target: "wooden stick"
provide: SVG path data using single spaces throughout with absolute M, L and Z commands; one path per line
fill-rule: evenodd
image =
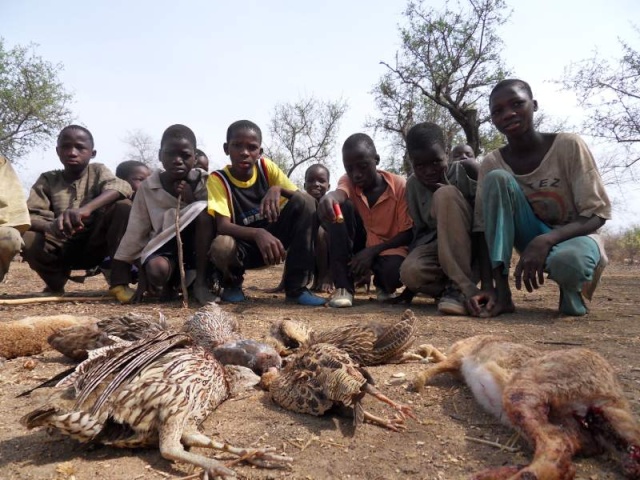
M 45 303 L 78 302 L 105 301 L 106 300 L 115 301 L 116 299 L 110 296 L 97 296 L 93 297 L 89 296 L 52 296 L 50 297 L 32 297 L 16 299 L 4 299 L 0 300 L 0 306 L 7 305 L 18 305 L 40 303 Z
M 180 193 L 177 198 L 177 204 L 175 222 L 176 237 L 178 254 L 178 264 L 182 294 L 183 295 L 182 302 L 183 309 L 188 309 L 188 296 L 184 266 L 183 244 L 182 243 L 180 231 L 180 206 L 182 194 Z

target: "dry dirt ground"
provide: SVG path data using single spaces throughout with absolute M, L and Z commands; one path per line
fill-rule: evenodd
M 378 366 L 370 369 L 380 388 L 390 397 L 413 405 L 420 422 L 409 422 L 406 432 L 394 433 L 366 423 L 354 433 L 350 418 L 333 416 L 318 418 L 291 413 L 276 406 L 259 390 L 225 402 L 203 424 L 204 433 L 237 445 L 272 445 L 295 458 L 291 470 L 261 470 L 246 466 L 237 466 L 239 478 L 320 478 L 383 479 L 391 478 L 446 479 L 468 478 L 471 473 L 492 466 L 528 462 L 532 451 L 519 439 L 514 452 L 475 442 L 477 438 L 506 444 L 513 434 L 475 404 L 468 388 L 447 375 L 437 379 L 420 394 L 410 392 L 391 375 L 402 371 L 410 379 L 424 364 Z M 432 300 L 418 296 L 412 307 L 419 321 L 419 343 L 431 343 L 444 349 L 457 339 L 481 333 L 502 334 L 544 350 L 579 345 L 599 351 L 613 364 L 635 413 L 640 414 L 640 319 L 637 307 L 640 287 L 638 267 L 609 267 L 586 318 L 563 317 L 556 314 L 557 288 L 550 282 L 535 294 L 516 294 L 517 313 L 490 319 L 439 316 Z M 187 467 L 164 460 L 157 450 L 126 450 L 82 445 L 72 440 L 40 431 L 28 431 L 17 422 L 21 416 L 43 402 L 42 394 L 16 399 L 16 395 L 70 366 L 58 353 L 49 351 L 33 357 L 35 368 L 24 358 L 11 359 L 0 365 L 0 479 L 178 479 L 194 472 Z M 280 268 L 249 272 L 245 285 L 249 300 L 243 304 L 222 307 L 238 316 L 245 335 L 256 338 L 263 337 L 272 321 L 285 317 L 301 320 L 316 328 L 367 320 L 387 321 L 400 317 L 404 308 L 380 305 L 363 292 L 358 294 L 353 309 L 307 308 L 283 303 L 283 296 L 264 292 L 279 283 Z M 0 306 L 0 322 L 31 316 L 64 313 L 104 317 L 134 310 L 149 313 L 161 311 L 176 325 L 195 309 L 183 310 L 180 303 L 122 306 L 110 301 Z M 7 281 L 0 285 L 0 298 L 14 298 L 42 290 L 42 282 L 23 264 L 14 263 Z M 622 478 L 617 464 L 605 457 L 576 459 L 578 479 L 597 480 Z M 69 283 L 68 291 L 73 294 L 103 291 L 106 283 L 95 276 L 82 285 Z M 386 407 L 367 397 L 365 407 L 380 415 L 387 413 Z

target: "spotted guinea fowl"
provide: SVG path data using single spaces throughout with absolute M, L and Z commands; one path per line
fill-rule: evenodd
M 273 369 L 263 375 L 261 382 L 262 387 L 268 390 L 273 401 L 282 407 L 291 411 L 319 416 L 334 408 L 344 406 L 354 408 L 354 423 L 356 427 L 365 420 L 395 431 L 403 429 L 406 416 L 415 418 L 411 408 L 393 401 L 384 395 L 373 386 L 373 380 L 367 371 L 351 358 L 349 354 L 334 345 L 326 343 L 316 343 L 303 346 L 295 353 L 289 356 L 283 369 L 279 371 Z M 361 404 L 366 393 L 393 407 L 397 412 L 393 418 L 386 419 L 378 417 L 366 411 Z
M 344 325 L 321 331 L 314 331 L 303 324 L 292 320 L 282 320 L 273 324 L 271 333 L 280 352 L 285 355 L 302 346 L 320 343 L 326 343 L 334 345 L 347 353 L 357 363 L 364 366 L 370 366 L 390 363 L 394 363 L 416 358 L 414 354 L 406 353 L 416 339 L 416 318 L 411 310 L 406 310 L 400 319 L 389 325 L 374 323 L 359 323 Z
M 130 342 L 119 343 L 89 352 L 89 358 L 78 366 L 73 373 L 60 382 L 48 403 L 24 416 L 20 422 L 28 428 L 48 427 L 84 442 L 88 441 L 125 448 L 158 445 L 162 456 L 170 460 L 186 462 L 203 468 L 206 476 L 235 477 L 234 471 L 215 460 L 187 450 L 190 447 L 209 447 L 233 453 L 258 466 L 278 466 L 291 462 L 290 458 L 277 455 L 269 448 L 240 448 L 212 440 L 198 431 L 198 427 L 213 410 L 231 395 L 234 387 L 257 383 L 258 377 L 245 367 L 223 366 L 211 353 L 212 345 L 223 344 L 229 334 L 231 317 L 214 304 L 190 317 L 182 333 L 161 332 L 153 336 Z
M 571 460 L 576 453 L 591 455 L 605 450 L 620 456 L 624 474 L 627 478 L 640 479 L 640 425 L 633 415 L 611 365 L 597 353 L 581 348 L 544 352 L 491 335 L 482 335 L 455 342 L 446 356 L 431 346 L 425 346 L 435 361 L 434 365 L 418 376 L 414 385 L 419 391 L 427 380 L 443 372 L 461 373 L 478 402 L 505 423 L 517 429 L 535 449 L 533 461 L 527 466 L 503 466 L 476 474 L 473 478 L 477 480 L 527 479 L 566 480 L 575 478 L 575 468 Z

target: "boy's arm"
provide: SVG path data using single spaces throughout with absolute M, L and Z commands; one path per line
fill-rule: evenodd
M 68 235 L 73 235 L 75 232 L 80 231 L 84 228 L 84 220 L 88 219 L 94 211 L 111 204 L 125 197 L 121 192 L 114 190 L 105 190 L 99 195 L 84 205 L 78 208 L 67 209 L 55 219 L 53 228 L 59 232 L 63 232 Z
M 475 160 L 467 159 L 460 161 L 461 166 L 463 167 L 467 175 L 473 180 L 478 180 L 479 172 L 479 163 Z
M 413 237 L 413 229 L 410 228 L 399 233 L 387 241 L 374 246 L 365 248 L 354 255 L 350 263 L 351 268 L 354 274 L 357 276 L 363 275 L 370 271 L 375 257 L 385 250 L 409 245 Z
M 320 221 L 328 223 L 335 223 L 336 217 L 333 205 L 336 204 L 340 204 L 344 202 L 348 199 L 347 193 L 343 190 L 335 190 L 326 194 L 320 199 L 317 210 Z
M 48 189 L 48 182 L 43 174 L 41 175 L 31 188 L 27 203 L 30 216 L 31 224 L 30 230 L 44 233 L 51 231 L 51 227 L 55 217 L 50 199 L 50 195 Z

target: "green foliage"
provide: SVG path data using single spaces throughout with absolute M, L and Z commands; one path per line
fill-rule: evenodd
M 34 54 L 31 47 L 17 46 L 10 49 L 5 48 L 4 41 L 0 37 L 0 153 L 14 161 L 26 154 L 29 150 L 56 135 L 60 129 L 70 122 L 71 113 L 68 107 L 72 97 L 64 88 L 58 77 L 62 65 L 51 63 Z
M 610 259 L 619 263 L 634 264 L 640 259 L 640 225 L 633 225 L 626 229 L 617 233 L 605 233 L 604 237 L 607 252 Z
M 427 112 L 435 115 L 441 125 L 447 129 L 453 119 L 463 133 L 467 143 L 479 154 L 482 150 L 481 127 L 489 121 L 488 108 L 488 93 L 495 84 L 507 76 L 501 57 L 503 43 L 497 33 L 497 28 L 504 24 L 508 17 L 504 0 L 466 0 L 467 9 L 451 8 L 447 2 L 443 12 L 435 11 L 426 1 L 409 2 L 405 15 L 408 24 L 400 29 L 402 44 L 394 65 L 382 62 L 389 70 L 374 91 L 381 114 L 380 127 L 389 132 L 405 128 L 403 122 L 410 118 L 413 122 L 429 120 L 423 115 Z M 388 108 L 389 102 L 385 97 L 384 85 L 393 85 L 397 93 L 392 99 L 395 104 L 409 110 L 400 117 L 394 116 L 398 108 Z M 448 112 L 450 118 L 443 121 L 441 110 Z M 421 96 L 424 102 L 422 106 L 416 99 Z M 380 109 L 380 98 L 383 102 Z

